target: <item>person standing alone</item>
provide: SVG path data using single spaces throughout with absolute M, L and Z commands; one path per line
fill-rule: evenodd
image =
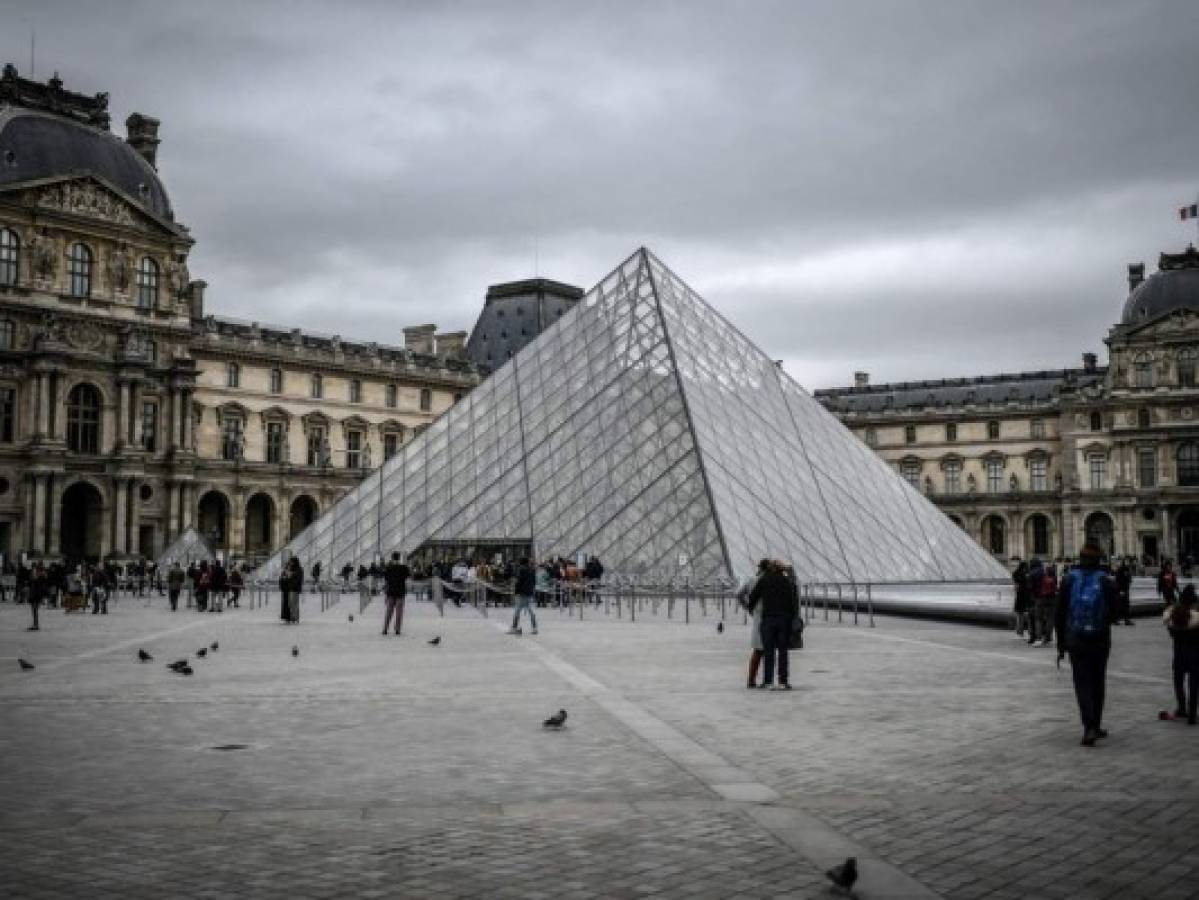
M 393 552 L 391 560 L 386 566 L 383 572 L 386 596 L 386 611 L 382 634 L 387 635 L 388 627 L 394 612 L 394 633 L 400 636 L 407 586 L 407 581 L 410 575 L 409 567 L 401 563 L 400 552 Z
M 518 634 L 520 615 L 522 609 L 527 611 L 530 619 L 532 635 L 538 634 L 537 623 L 533 607 L 536 588 L 536 574 L 528 558 L 521 558 L 516 569 L 514 584 L 514 618 L 508 634 Z
M 1088 543 L 1080 549 L 1079 566 L 1062 578 L 1056 610 L 1058 662 L 1069 653 L 1075 692 L 1084 731 L 1081 745 L 1091 747 L 1108 733 L 1101 727 L 1105 695 L 1106 670 L 1111 644 L 1111 625 L 1118 613 L 1119 600 L 1115 581 L 1100 568 L 1102 552 L 1098 546 Z

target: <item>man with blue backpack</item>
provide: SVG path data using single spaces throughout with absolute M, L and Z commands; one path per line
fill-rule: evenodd
M 1102 552 L 1098 546 L 1087 542 L 1079 552 L 1079 566 L 1071 570 L 1061 581 L 1055 614 L 1059 667 L 1063 657 L 1069 653 L 1075 692 L 1084 729 L 1082 746 L 1093 747 L 1098 739 L 1106 737 L 1107 733 L 1101 726 L 1105 694 L 1106 669 L 1111 645 L 1111 625 L 1120 613 L 1118 590 L 1115 581 L 1100 566 Z

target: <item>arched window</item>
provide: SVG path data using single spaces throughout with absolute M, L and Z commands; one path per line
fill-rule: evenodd
M 1178 353 L 1177 360 L 1178 381 L 1179 387 L 1195 387 L 1196 361 L 1196 351 L 1192 348 L 1185 348 Z
M 1089 420 L 1089 427 L 1092 432 L 1102 431 L 1103 427 L 1102 413 L 1095 411 L 1090 413 Z
M 20 245 L 18 235 L 9 228 L 0 228 L 0 284 L 7 285 L 17 285 L 19 274 L 19 261 Z
M 983 535 L 984 544 L 991 553 L 1000 556 L 1005 553 L 1006 541 L 1006 527 L 1001 517 L 994 515 L 986 517 L 983 523 Z
M 90 295 L 93 256 L 91 251 L 84 243 L 76 242 L 71 245 L 67 259 L 67 272 L 69 280 L 69 292 L 72 297 L 86 297 Z
M 160 269 L 158 265 L 151 257 L 143 257 L 140 262 L 137 273 L 138 299 L 138 307 L 142 309 L 153 309 L 158 305 L 159 282 Z
M 69 392 L 67 406 L 67 446 L 72 452 L 84 454 L 98 454 L 100 444 L 100 425 L 101 401 L 99 392 L 94 386 L 85 383 L 77 385 Z
M 1153 366 L 1152 358 L 1147 354 L 1142 354 L 1137 356 L 1134 362 L 1134 386 L 1138 388 L 1152 388 L 1154 385 Z
M 1000 435 L 1000 423 L 996 420 L 991 420 L 987 422 L 987 438 L 993 440 L 998 439 Z
M 1179 486 L 1199 486 L 1199 444 L 1189 442 L 1181 445 L 1178 450 L 1176 458 L 1177 464 L 1177 477 Z

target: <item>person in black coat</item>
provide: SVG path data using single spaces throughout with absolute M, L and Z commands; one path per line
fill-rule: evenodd
M 778 690 L 790 690 L 789 677 L 789 647 L 792 624 L 798 612 L 798 597 L 795 585 L 776 563 L 758 580 L 749 595 L 748 609 L 752 612 L 761 602 L 761 631 L 764 659 L 763 688 L 774 689 L 775 661 L 777 657 Z

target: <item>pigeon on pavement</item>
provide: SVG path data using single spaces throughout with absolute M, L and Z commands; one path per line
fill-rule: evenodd
M 428 644 L 434 646 L 439 646 L 441 641 L 441 636 L 437 636 L 432 639 L 428 641 Z
M 219 643 L 215 641 L 210 645 L 210 649 L 215 652 L 219 650 Z
M 353 614 L 349 614 L 348 619 L 348 620 L 351 624 L 354 620 Z
M 208 651 L 206 647 L 201 647 L 195 654 L 198 658 L 202 658 L 206 657 Z
M 167 665 L 167 668 L 177 672 L 183 668 L 188 666 L 188 662 L 186 658 L 183 658 Z
M 543 727 L 548 728 L 556 729 L 560 728 L 564 725 L 567 718 L 567 713 L 565 709 L 560 709 L 558 712 L 544 721 Z
M 180 674 L 188 676 L 192 675 L 194 672 L 193 668 L 189 665 L 184 664 L 181 668 L 175 670 Z
M 152 655 L 143 649 L 139 649 L 138 654 L 139 661 L 145 663 L 153 660 Z
M 845 862 L 830 869 L 825 873 L 833 885 L 846 891 L 851 891 L 858 877 L 856 858 L 850 856 Z
M 716 630 L 718 634 L 722 634 L 724 630 L 724 626 L 723 622 L 718 622 Z
M 21 669 L 26 671 L 35 669 L 35 665 L 31 663 L 22 658 L 17 658 Z
M 298 657 L 300 653 L 298 646 L 294 644 L 291 652 L 293 657 Z

